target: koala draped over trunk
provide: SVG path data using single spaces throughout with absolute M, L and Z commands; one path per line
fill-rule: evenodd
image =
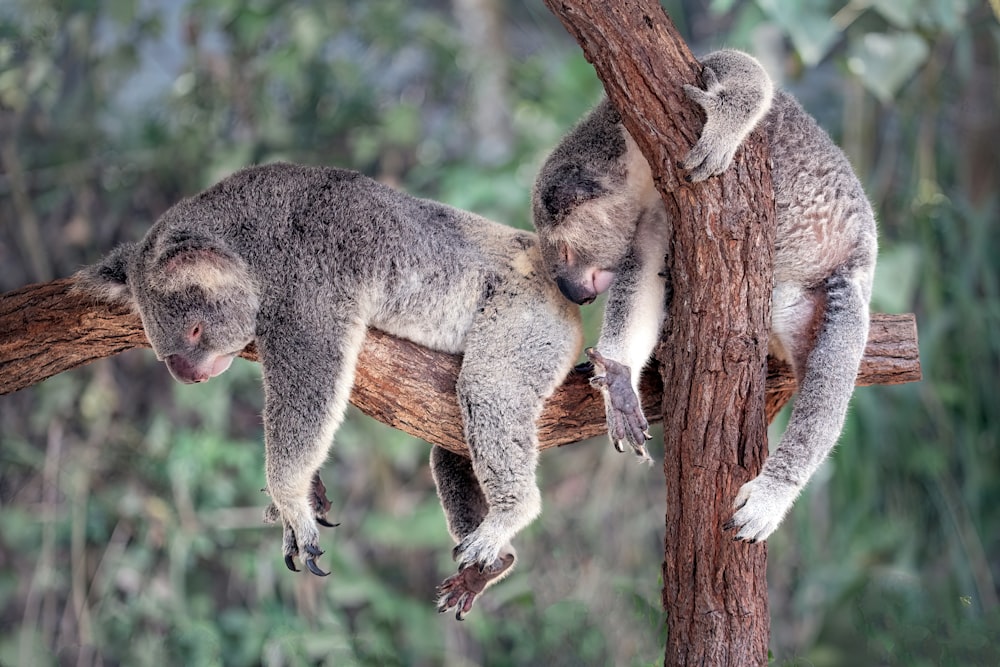
M 78 289 L 104 300 L 132 304 L 157 355 L 180 382 L 201 382 L 221 373 L 248 343 L 256 341 L 263 369 L 267 490 L 273 502 L 266 515 L 284 524 L 283 552 L 290 570 L 300 557 L 311 572 L 321 575 L 318 524 L 327 525 L 328 500 L 317 474 L 345 412 L 366 327 L 371 326 L 440 351 L 465 354 L 456 387 L 471 461 L 436 446 L 431 451 L 432 470 L 452 536 L 459 570 L 439 587 L 439 611 L 455 608 L 461 620 L 487 585 L 508 573 L 516 557 L 510 540 L 540 513 L 540 494 L 534 479 L 537 456 L 536 420 L 546 399 L 570 369 L 582 345 L 578 308 L 566 301 L 546 275 L 535 236 L 432 201 L 417 199 L 346 170 L 276 164 L 245 169 L 168 210 L 138 244 L 125 244 L 77 275 Z
M 740 488 L 727 529 L 736 527 L 738 540 L 765 540 L 776 528 L 802 488 L 838 440 L 867 338 L 869 301 L 877 250 L 875 217 L 861 185 L 843 152 L 787 92 L 776 91 L 761 65 L 746 53 L 724 50 L 707 55 L 702 62 L 705 90 L 687 85 L 684 91 L 705 110 L 706 122 L 700 138 L 683 163 L 693 182 L 724 172 L 739 145 L 760 121 L 769 141 L 777 218 L 770 352 L 791 362 L 800 388 L 788 426 L 778 449 L 768 458 L 759 476 Z M 581 305 L 610 289 L 597 350 L 587 350 L 595 369 L 594 383 L 604 394 L 611 440 L 621 452 L 626 442 L 644 459 L 647 424 L 637 398 L 639 376 L 658 339 L 665 316 L 668 219 L 645 158 L 623 126 L 618 113 L 605 98 L 552 152 L 539 173 L 533 195 L 533 214 L 546 264 L 566 297 Z

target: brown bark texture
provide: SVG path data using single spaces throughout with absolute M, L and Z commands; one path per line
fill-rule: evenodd
M 72 279 L 60 279 L 53 282 L 31 285 L 0 295 L 0 395 L 12 393 L 64 371 L 138 347 L 150 347 L 137 316 L 127 310 L 93 302 L 71 293 Z M 355 406 L 379 421 L 459 453 L 466 453 L 454 387 L 461 361 L 459 356 L 437 352 L 372 329 L 364 346 L 351 399 Z M 913 315 L 874 315 L 867 353 L 858 377 L 858 385 L 910 383 L 921 378 Z M 603 403 L 584 375 L 572 374 L 550 399 L 539 422 L 542 448 L 572 444 L 605 432 Z M 777 412 L 795 389 L 795 380 L 786 365 L 772 361 L 768 378 L 768 421 Z M 643 377 L 644 407 L 652 422 L 659 421 L 662 385 L 656 369 L 648 369 Z M 256 352 L 251 345 L 241 356 L 257 362 Z
M 701 69 L 656 0 L 595 3 L 585 0 L 545 0 L 592 62 L 625 126 L 647 158 L 673 224 L 669 248 L 672 297 L 667 330 L 657 353 L 664 386 L 672 389 L 663 395 L 662 412 L 670 421 L 664 431 L 667 508 L 662 602 L 667 618 L 666 665 L 767 665 L 769 633 L 765 546 L 737 543 L 721 529 L 739 487 L 757 473 L 766 454 L 765 389 L 774 235 L 774 202 L 763 137 L 756 132 L 726 174 L 697 185 L 686 184 L 676 165 L 696 141 L 703 120 L 683 92 L 682 84 L 696 84 Z

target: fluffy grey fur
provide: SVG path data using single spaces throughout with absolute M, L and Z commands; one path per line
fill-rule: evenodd
M 739 51 L 725 50 L 707 55 L 702 62 L 705 90 L 688 85 L 685 92 L 705 110 L 707 119 L 700 138 L 683 163 L 693 182 L 724 172 L 747 134 L 760 123 L 770 142 L 777 220 L 770 352 L 790 361 L 798 378 L 799 392 L 786 433 L 758 476 L 740 488 L 728 528 L 737 528 L 737 539 L 763 541 L 775 530 L 798 494 L 839 437 L 867 337 L 869 300 L 877 250 L 875 217 L 861 185 L 842 151 L 788 93 L 773 90 L 770 78 L 755 59 Z M 665 316 L 666 285 L 663 276 L 668 220 L 651 178 L 649 167 L 608 100 L 604 100 L 555 148 L 539 172 L 533 196 L 533 214 L 547 266 L 567 298 L 584 304 L 611 287 L 600 340 L 591 357 L 606 401 L 611 439 L 620 451 L 626 443 L 645 458 L 646 419 L 633 408 L 639 372 L 649 358 Z
M 432 469 L 452 535 L 459 572 L 442 585 L 439 608 L 465 616 L 481 589 L 508 572 L 515 558 L 511 539 L 540 513 L 540 494 L 535 482 L 537 447 L 535 423 L 544 401 L 569 371 L 581 344 L 578 308 L 566 301 L 546 275 L 535 236 L 432 201 L 417 199 L 346 170 L 276 164 L 245 169 L 168 210 L 138 244 L 125 244 L 77 275 L 79 289 L 100 299 L 128 303 L 138 311 L 154 351 L 180 382 L 201 382 L 225 370 L 233 356 L 256 340 L 263 368 L 267 489 L 273 502 L 266 515 L 283 523 L 285 561 L 292 570 L 298 557 L 317 575 L 320 551 L 317 521 L 325 526 L 328 505 L 317 475 L 343 417 L 366 327 L 375 327 L 440 351 L 465 353 L 457 387 L 471 461 L 434 447 Z

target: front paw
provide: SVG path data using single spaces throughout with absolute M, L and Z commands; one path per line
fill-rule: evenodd
M 591 385 L 600 390 L 605 402 L 609 436 L 617 451 L 624 452 L 626 442 L 643 461 L 651 461 L 645 447 L 645 442 L 651 438 L 648 429 L 648 422 L 645 417 L 638 397 L 632 387 L 629 367 L 610 359 L 604 357 L 594 348 L 587 348 L 586 353 L 593 364 L 595 374 L 591 381 Z
M 292 506 L 286 506 L 282 510 L 274 501 L 265 509 L 264 516 L 265 522 L 271 523 L 280 522 L 283 529 L 282 548 L 284 561 L 289 570 L 297 573 L 296 560 L 301 558 L 306 568 L 316 576 L 326 576 L 330 573 L 324 571 L 317 565 L 317 559 L 324 553 L 319 547 L 319 538 L 318 525 L 333 527 L 340 524 L 331 524 L 325 519 L 327 507 L 318 506 L 315 486 L 310 497 Z M 325 492 L 322 497 L 325 501 Z
M 690 182 L 698 182 L 724 172 L 732 161 L 741 139 L 738 133 L 726 130 L 723 123 L 711 122 L 721 116 L 726 103 L 724 98 L 725 89 L 719 82 L 714 71 L 708 67 L 704 67 L 702 76 L 705 83 L 705 90 L 688 84 L 683 87 L 686 95 L 704 109 L 707 120 L 698 141 L 680 165 L 687 173 L 686 180 Z
M 318 546 L 318 534 L 313 531 L 296 531 L 290 524 L 284 523 L 283 544 L 284 561 L 288 569 L 294 572 L 299 572 L 294 561 L 301 556 L 306 567 L 312 574 L 322 577 L 328 576 L 330 572 L 323 571 L 315 561 L 324 553 Z M 304 532 L 308 537 L 298 537 Z
M 800 486 L 791 483 L 775 481 L 763 473 L 742 486 L 735 499 L 733 505 L 735 511 L 733 515 L 723 526 L 724 530 L 738 529 L 734 539 L 753 543 L 767 539 L 779 525 L 800 491 Z

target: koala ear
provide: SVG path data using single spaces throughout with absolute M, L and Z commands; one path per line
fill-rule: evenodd
M 164 238 L 154 265 L 160 287 L 168 291 L 179 291 L 195 284 L 210 294 L 218 295 L 233 289 L 247 289 L 252 283 L 245 263 L 242 258 L 232 252 L 220 242 L 184 231 L 177 231 Z
M 136 243 L 122 243 L 105 256 L 99 263 L 85 267 L 72 276 L 75 282 L 72 292 L 87 295 L 99 301 L 108 303 L 134 305 L 134 299 L 128 281 L 127 269 L 130 259 L 136 250 Z
M 565 163 L 556 168 L 548 179 L 548 186 L 544 188 L 540 194 L 541 198 L 541 203 L 547 213 L 557 222 L 563 218 L 580 204 L 605 194 L 605 188 L 595 179 L 585 172 L 579 164 L 571 163 Z

